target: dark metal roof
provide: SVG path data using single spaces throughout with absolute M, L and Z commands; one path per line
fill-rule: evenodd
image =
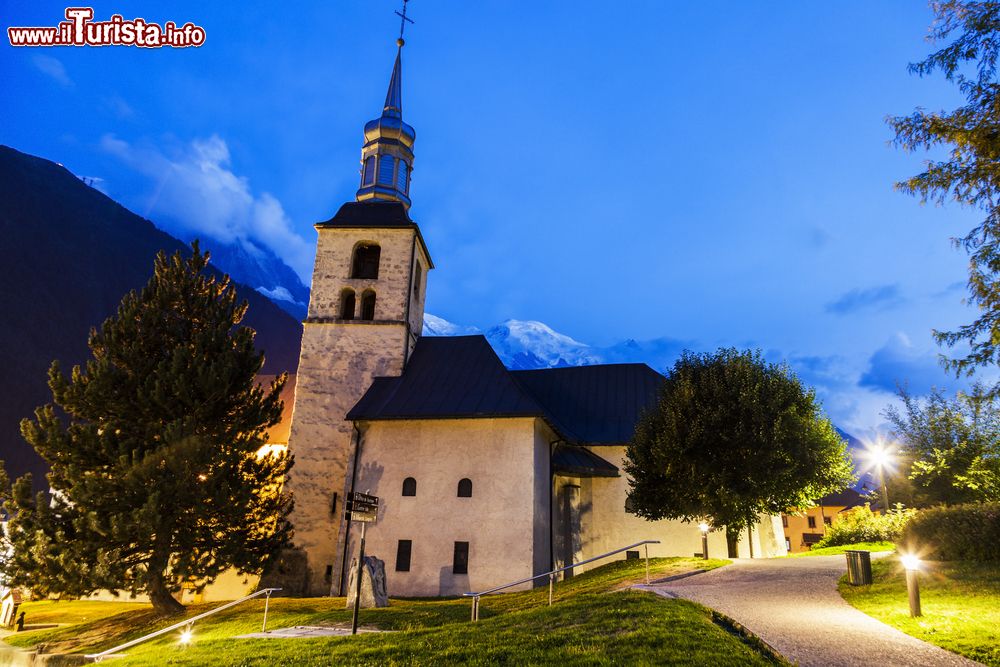
M 817 504 L 823 506 L 842 506 L 846 509 L 863 505 L 866 501 L 864 497 L 852 488 L 848 488 L 840 492 L 829 494 L 818 500 Z
M 555 449 L 551 458 L 553 472 L 584 477 L 619 477 L 619 471 L 617 467 L 585 448 L 560 444 Z
M 544 418 L 561 437 L 574 444 L 599 445 L 625 444 L 630 440 L 641 412 L 656 402 L 663 377 L 644 364 L 623 364 L 524 371 L 507 371 L 483 335 L 452 337 L 420 337 L 403 376 L 395 378 L 377 378 L 366 393 L 347 415 L 348 420 L 369 420 L 531 416 Z
M 572 439 L 579 444 L 623 444 L 630 441 L 642 412 L 656 404 L 664 377 L 645 364 L 611 364 L 524 371 L 514 371 L 510 373 L 544 407 L 554 422 L 564 425 L 572 431 Z
M 402 377 L 395 378 L 377 378 L 368 391 L 347 415 L 348 420 L 361 420 L 514 416 L 543 416 L 542 408 L 512 378 L 483 336 L 464 336 L 460 337 L 421 337 Z
M 423 239 L 418 225 L 409 216 L 406 208 L 401 202 L 376 200 L 360 202 L 348 202 L 342 205 L 334 217 L 324 222 L 316 223 L 315 228 L 335 228 L 350 229 L 379 228 L 414 229 L 423 250 L 431 264 L 430 268 L 434 268 L 429 252 Z
M 367 227 L 377 228 L 382 227 L 415 227 L 416 223 L 410 218 L 404 205 L 400 202 L 388 201 L 368 201 L 364 202 L 348 202 L 342 205 L 334 217 L 327 221 L 318 223 L 316 227 L 342 227 L 346 228 Z

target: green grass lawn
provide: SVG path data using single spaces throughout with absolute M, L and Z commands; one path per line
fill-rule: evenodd
M 895 556 L 873 562 L 873 585 L 853 587 L 842 578 L 838 588 L 846 601 L 867 614 L 908 634 L 983 663 L 1000 667 L 1000 564 L 961 562 L 926 562 L 919 579 L 923 616 L 910 619 L 904 571 Z
M 846 550 L 865 550 L 874 552 L 895 550 L 895 545 L 891 542 L 866 542 L 848 545 L 844 545 L 814 549 L 804 552 L 788 554 L 787 557 L 801 557 L 843 554 Z
M 362 626 L 401 631 L 344 638 L 234 640 L 234 635 L 259 631 L 264 601 L 254 601 L 196 623 L 193 644 L 180 647 L 176 637 L 162 638 L 131 650 L 123 665 L 183 665 L 476 664 L 650 664 L 766 665 L 774 663 L 714 623 L 708 609 L 686 601 L 662 599 L 650 593 L 617 590 L 644 579 L 643 561 L 618 561 L 556 585 L 554 607 L 547 607 L 547 588 L 483 598 L 478 624 L 469 623 L 471 603 L 467 599 L 395 600 L 386 609 L 362 610 Z M 22 648 L 45 644 L 48 651 L 93 653 L 169 624 L 146 607 L 53 629 L 28 632 L 6 639 Z M 268 628 L 297 625 L 349 625 L 350 615 L 342 598 L 278 598 L 271 601 Z M 653 578 L 697 569 L 712 569 L 729 561 L 690 559 L 651 559 Z M 54 607 L 65 604 L 66 618 L 80 619 L 88 605 L 108 603 L 65 602 L 25 604 L 27 616 L 44 611 L 50 619 L 59 619 Z M 199 614 L 215 605 L 192 605 L 187 615 Z

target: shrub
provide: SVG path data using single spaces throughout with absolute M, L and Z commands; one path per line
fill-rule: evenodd
M 1000 502 L 989 502 L 936 507 L 920 511 L 907 525 L 897 543 L 900 548 L 916 552 L 925 557 L 942 560 L 1000 561 Z
M 826 547 L 847 545 L 865 542 L 893 542 L 898 539 L 904 527 L 915 513 L 914 509 L 903 509 L 900 505 L 883 515 L 873 513 L 867 504 L 842 513 L 839 519 L 830 526 L 822 539 L 811 548 L 816 549 Z

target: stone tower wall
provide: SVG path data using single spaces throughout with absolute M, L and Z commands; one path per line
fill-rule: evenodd
M 296 460 L 287 486 L 295 496 L 295 507 L 291 519 L 295 528 L 294 545 L 305 553 L 305 592 L 310 595 L 338 594 L 342 569 L 345 497 L 353 446 L 353 425 L 344 417 L 367 390 L 376 376 L 400 376 L 419 330 L 412 330 L 416 311 L 422 320 L 425 284 L 421 287 L 415 300 L 411 281 L 414 255 L 422 260 L 424 283 L 428 262 L 416 240 L 416 230 L 375 228 L 353 229 L 320 227 L 308 317 L 304 325 L 289 446 Z M 359 309 L 362 291 L 372 288 L 376 293 L 375 320 L 339 320 L 341 292 L 346 286 L 356 291 Z M 379 243 L 381 250 L 378 279 L 351 279 L 350 275 L 354 248 L 361 242 Z

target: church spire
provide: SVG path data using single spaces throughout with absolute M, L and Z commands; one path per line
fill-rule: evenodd
M 414 23 L 406 14 L 406 4 L 409 0 L 403 0 L 403 11 L 395 13 L 401 17 L 400 35 L 397 41 L 397 52 L 381 117 L 368 122 L 365 126 L 362 153 L 361 185 L 356 194 L 357 201 L 379 200 L 400 202 L 408 209 L 411 203 L 408 194 L 413 161 L 414 129 L 402 120 L 402 74 L 401 55 L 404 44 L 403 31 L 407 22 Z

